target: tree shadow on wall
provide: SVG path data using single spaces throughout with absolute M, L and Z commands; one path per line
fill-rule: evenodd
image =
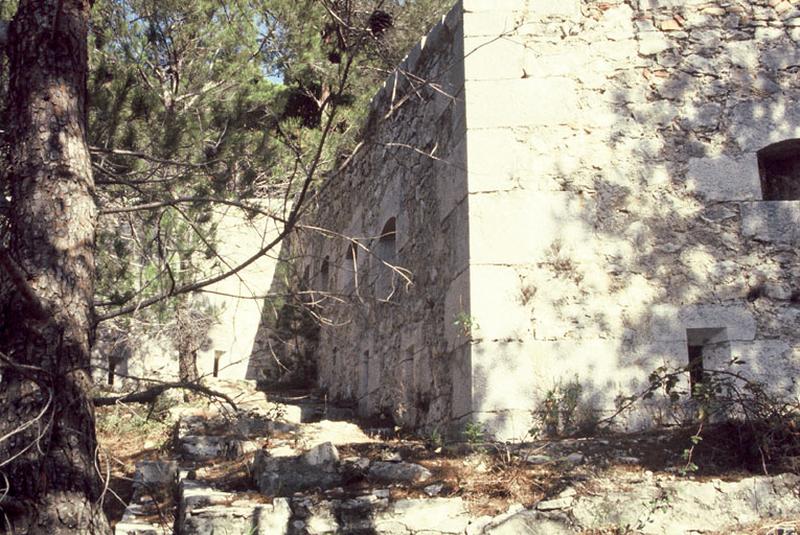
M 307 277 L 297 271 L 298 258 L 292 256 L 292 237 L 282 241 L 275 274 L 266 297 L 262 303 L 262 312 L 253 347 L 248 363 L 246 378 L 256 380 L 265 385 L 296 386 L 308 387 L 313 385 L 317 376 L 314 352 L 319 338 L 320 324 L 312 313 L 312 304 L 309 300 Z
M 743 209 L 762 200 L 734 191 L 727 200 L 704 192 L 690 164 L 695 158 L 723 164 L 722 156 L 740 164 L 743 175 L 759 172 L 744 166 L 754 165 L 756 152 L 773 143 L 800 136 L 800 113 L 792 104 L 800 93 L 797 77 L 800 52 L 786 31 L 769 39 L 754 39 L 760 27 L 743 23 L 738 29 L 728 30 L 735 16 L 732 12 L 710 19 L 729 41 L 717 40 L 714 46 L 694 37 L 708 27 L 687 28 L 684 36 L 669 37 L 674 46 L 650 57 L 654 60 L 609 73 L 605 89 L 586 93 L 594 114 L 612 116 L 608 126 L 581 129 L 555 128 L 557 132 L 571 131 L 565 145 L 573 164 L 558 163 L 546 181 L 566 224 L 558 226 L 551 254 L 546 255 L 539 271 L 520 269 L 521 291 L 529 284 L 534 294 L 530 308 L 535 330 L 537 317 L 557 315 L 567 327 L 552 338 L 548 353 L 527 356 L 553 363 L 554 376 L 537 377 L 534 395 L 539 401 L 555 381 L 578 375 L 583 385 L 583 402 L 608 414 L 619 394 L 640 391 L 646 384 L 649 373 L 660 365 L 688 366 L 687 327 L 733 327 L 727 315 L 753 316 L 756 336 L 733 334 L 729 341 L 732 354 L 747 362 L 738 370 L 783 392 L 795 394 L 800 365 L 791 349 L 800 346 L 800 308 L 796 299 L 800 265 L 796 244 L 753 237 L 743 231 Z M 477 387 L 501 373 L 511 377 L 529 372 L 496 354 L 472 371 Z M 670 403 L 657 398 L 646 405 L 640 418 L 627 421 L 633 428 L 645 420 L 671 424 Z M 474 389 L 475 406 L 491 406 L 503 393 Z M 678 15 L 689 19 L 688 6 L 654 12 L 662 19 Z M 548 147 L 547 130 L 529 142 Z M 717 171 L 720 179 L 737 183 L 736 176 Z M 490 424 L 500 424 L 506 414 L 490 416 Z M 743 5 L 743 21 L 756 8 Z M 615 362 L 600 361 L 599 356 L 614 355 Z M 590 110 L 582 109 L 581 121 L 588 121 Z

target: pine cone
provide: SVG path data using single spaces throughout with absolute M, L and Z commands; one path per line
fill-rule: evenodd
M 387 12 L 380 10 L 375 10 L 370 16 L 368 22 L 369 27 L 372 33 L 377 36 L 382 34 L 387 30 L 393 26 L 393 17 Z

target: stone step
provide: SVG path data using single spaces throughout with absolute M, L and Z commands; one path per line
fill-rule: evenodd
M 176 425 L 175 431 L 174 449 L 186 461 L 206 461 L 214 459 L 235 459 L 257 450 L 260 443 L 276 433 L 289 433 L 296 430 L 298 424 L 273 421 L 264 415 L 256 413 L 243 413 L 235 416 L 218 414 L 190 414 L 181 416 Z
M 132 498 L 125 511 L 121 520 L 115 527 L 115 535 L 171 535 L 178 467 L 176 461 L 141 461 L 136 464 L 133 485 L 134 492 Z
M 369 533 L 385 535 L 416 534 L 464 534 L 473 520 L 467 512 L 461 498 L 442 498 L 389 500 L 388 491 L 375 493 L 344 500 L 333 500 L 315 501 L 309 498 L 298 498 L 291 500 L 294 517 L 289 534 L 294 535 L 330 535 L 342 533 Z
M 172 526 L 167 522 L 160 522 L 153 520 L 159 512 L 144 504 L 130 503 L 126 509 L 121 520 L 115 526 L 115 535 L 172 535 L 173 531 Z
M 180 483 L 180 504 L 178 512 L 177 535 L 205 535 L 230 534 L 267 535 L 284 535 L 288 533 L 291 515 L 289 501 L 284 498 L 274 498 L 269 502 L 258 496 L 219 491 L 201 482 L 189 480 L 185 480 Z
M 258 449 L 258 445 L 255 441 L 243 440 L 231 437 L 206 436 L 186 435 L 178 443 L 176 450 L 185 460 L 204 461 L 215 459 L 237 459 Z

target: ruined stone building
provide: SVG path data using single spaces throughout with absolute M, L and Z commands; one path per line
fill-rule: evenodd
M 660 365 L 722 367 L 738 356 L 737 369 L 769 385 L 774 391 L 797 396 L 800 361 L 800 76 L 800 13 L 794 0 L 462 0 L 412 51 L 373 99 L 362 148 L 344 170 L 322 188 L 313 224 L 331 232 L 305 232 L 294 246 L 303 252 L 308 285 L 319 292 L 319 311 L 327 320 L 318 345 L 319 382 L 331 399 L 357 401 L 364 414 L 387 414 L 408 427 L 449 428 L 473 420 L 504 437 L 524 437 L 536 409 L 562 384 L 580 384 L 580 406 L 600 414 L 613 408 L 616 395 L 634 393 Z M 634 414 L 626 424 L 635 427 L 669 417 L 655 404 Z

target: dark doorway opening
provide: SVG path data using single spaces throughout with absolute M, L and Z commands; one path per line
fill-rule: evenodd
M 792 139 L 773 144 L 757 152 L 762 190 L 762 198 L 769 201 L 792 200 L 800 200 L 800 139 Z

